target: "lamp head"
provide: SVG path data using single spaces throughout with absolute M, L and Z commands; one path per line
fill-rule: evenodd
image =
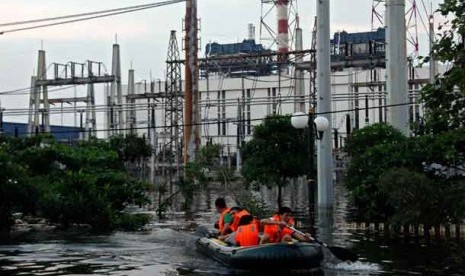
M 303 112 L 297 112 L 293 114 L 291 118 L 291 123 L 294 128 L 298 129 L 302 129 L 306 127 L 308 123 L 308 114 L 307 114 Z
M 320 140 L 323 138 L 324 130 L 325 132 L 328 128 L 329 130 L 329 122 L 327 118 L 322 116 L 319 116 L 314 119 L 314 125 L 317 131 L 317 139 Z

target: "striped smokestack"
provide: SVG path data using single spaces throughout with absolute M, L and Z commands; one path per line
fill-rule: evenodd
M 287 59 L 286 55 L 289 50 L 289 35 L 288 33 L 289 25 L 288 8 L 289 0 L 276 0 L 277 11 L 278 29 L 277 41 L 278 51 L 281 55 L 281 59 Z

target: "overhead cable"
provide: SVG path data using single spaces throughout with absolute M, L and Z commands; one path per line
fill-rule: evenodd
M 138 8 L 134 8 L 117 12 L 114 12 L 98 15 L 77 19 L 69 20 L 53 23 L 38 25 L 27 27 L 13 29 L 9 29 L 2 31 L 0 29 L 0 35 L 7 33 L 9 33 L 29 30 L 33 29 L 49 27 L 59 25 L 84 21 L 94 19 L 112 16 L 127 13 L 148 9 L 169 5 L 183 2 L 186 0 L 173 0 L 161 2 L 147 6 Z

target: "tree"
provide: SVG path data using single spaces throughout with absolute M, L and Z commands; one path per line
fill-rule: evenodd
M 219 154 L 221 149 L 221 145 L 215 144 L 209 144 L 200 148 L 195 156 L 195 160 L 191 162 L 188 162 L 184 168 L 184 178 L 180 182 L 180 186 L 181 192 L 185 200 L 184 207 L 185 210 L 188 211 L 196 193 L 198 191 L 207 183 L 209 173 L 218 173 L 221 167 L 218 160 L 219 158 Z
M 75 223 L 90 225 L 94 230 L 109 231 L 117 228 L 132 229 L 137 228 L 148 221 L 148 217 L 136 217 L 122 213 L 128 204 L 135 204 L 142 205 L 148 202 L 147 194 L 148 188 L 147 183 L 136 180 L 129 175 L 125 167 L 126 155 L 121 155 L 120 152 L 129 152 L 127 148 L 131 143 L 123 139 L 120 147 L 116 150 L 109 142 L 94 140 L 73 145 L 61 144 L 49 136 L 36 136 L 28 138 L 19 139 L 0 137 L 0 160 L 2 171 L 0 178 L 0 197 L 5 196 L 7 200 L 0 199 L 0 209 L 8 211 L 4 212 L 7 221 L 11 216 L 11 212 L 18 211 L 28 214 L 39 215 L 53 222 L 57 222 L 65 226 Z M 137 153 L 134 149 L 132 153 L 138 159 Z
M 347 149 L 352 158 L 346 176 L 345 183 L 350 192 L 353 202 L 364 219 L 382 219 L 400 223 L 407 222 L 416 223 L 420 222 L 425 223 L 460 222 L 465 216 L 465 207 L 463 201 L 465 194 L 465 180 L 463 174 L 465 160 L 465 2 L 461 0 L 444 0 L 438 11 L 445 17 L 452 18 L 439 27 L 442 33 L 433 50 L 434 59 L 439 62 L 450 63 L 451 67 L 442 75 L 436 76 L 435 82 L 426 86 L 422 91 L 422 99 L 425 108 L 424 131 L 419 131 L 417 137 L 402 138 L 396 134 L 385 132 L 380 135 L 375 134 L 373 128 L 365 128 L 348 138 Z M 420 197 L 422 204 L 414 204 Z M 428 56 L 423 62 L 430 61 Z
M 380 192 L 386 195 L 388 203 L 393 210 L 393 214 L 389 218 L 391 223 L 395 225 L 417 224 L 435 225 L 442 222 L 445 209 L 444 195 L 439 181 L 434 181 L 429 178 L 423 173 L 416 172 L 406 168 L 394 168 L 387 171 L 380 176 L 379 185 Z
M 302 135 L 302 131 L 294 128 L 291 124 L 289 115 L 285 116 L 269 116 L 264 119 L 263 123 L 255 127 L 252 139 L 245 144 L 243 155 L 244 162 L 243 164 L 242 173 L 248 183 L 257 182 L 269 186 L 278 186 L 278 206 L 281 206 L 282 200 L 282 189 L 289 178 L 300 176 L 305 174 L 308 170 L 308 166 L 309 156 L 307 150 L 306 136 Z
M 422 219 L 424 223 L 457 222 L 465 217 L 465 210 L 462 198 L 465 197 L 465 187 L 460 185 L 464 183 L 462 166 L 465 162 L 465 129 L 453 130 L 434 135 L 428 134 L 407 138 L 390 131 L 391 126 L 383 125 L 386 130 L 380 131 L 378 126 L 371 126 L 355 131 L 346 144 L 349 152 L 357 152 L 351 158 L 344 182 L 349 191 L 353 203 L 357 210 L 360 218 L 367 220 L 389 220 L 393 223 L 407 222 L 416 223 Z M 417 193 L 421 194 L 422 204 L 411 204 L 412 198 L 420 198 Z M 434 217 L 431 206 L 435 206 L 438 212 Z M 377 135 L 384 132 L 387 136 Z M 365 141 L 372 141 L 367 145 Z
M 18 199 L 17 187 L 22 184 L 17 182 L 22 180 L 18 179 L 22 174 L 20 167 L 13 163 L 9 155 L 0 147 L 0 166 L 1 170 L 0 177 L 0 230 L 7 230 L 13 223 L 12 214 L 15 205 Z
M 399 131 L 390 125 L 383 123 L 377 123 L 354 131 L 347 139 L 344 149 L 352 159 L 345 174 L 344 183 L 348 189 L 352 200 L 360 216 L 367 219 L 384 220 L 392 214 L 392 209 L 387 203 L 387 199 L 385 194 L 379 192 L 378 185 L 379 176 L 383 174 L 385 170 L 391 166 L 399 166 L 395 163 L 402 159 L 403 150 L 398 150 L 407 138 Z
M 465 2 L 461 0 L 444 0 L 438 11 L 445 17 L 453 18 L 440 25 L 439 29 L 442 31 L 439 39 L 435 44 L 433 50 L 434 59 L 439 62 L 451 64 L 451 67 L 445 72 L 443 76 L 437 76 L 434 84 L 430 84 L 425 87 L 422 92 L 422 98 L 425 103 L 425 114 L 426 130 L 430 133 L 438 133 L 465 127 Z M 423 62 L 427 62 L 430 60 L 428 56 Z

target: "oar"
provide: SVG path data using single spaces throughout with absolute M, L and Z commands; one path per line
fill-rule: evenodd
M 346 248 L 335 246 L 328 246 L 327 244 L 312 237 L 311 240 L 321 245 L 326 248 L 337 258 L 344 261 L 349 261 L 353 262 L 357 260 L 358 256 L 353 252 Z M 293 227 L 288 227 L 292 230 L 300 234 L 305 236 L 306 235 L 302 232 L 298 230 Z

